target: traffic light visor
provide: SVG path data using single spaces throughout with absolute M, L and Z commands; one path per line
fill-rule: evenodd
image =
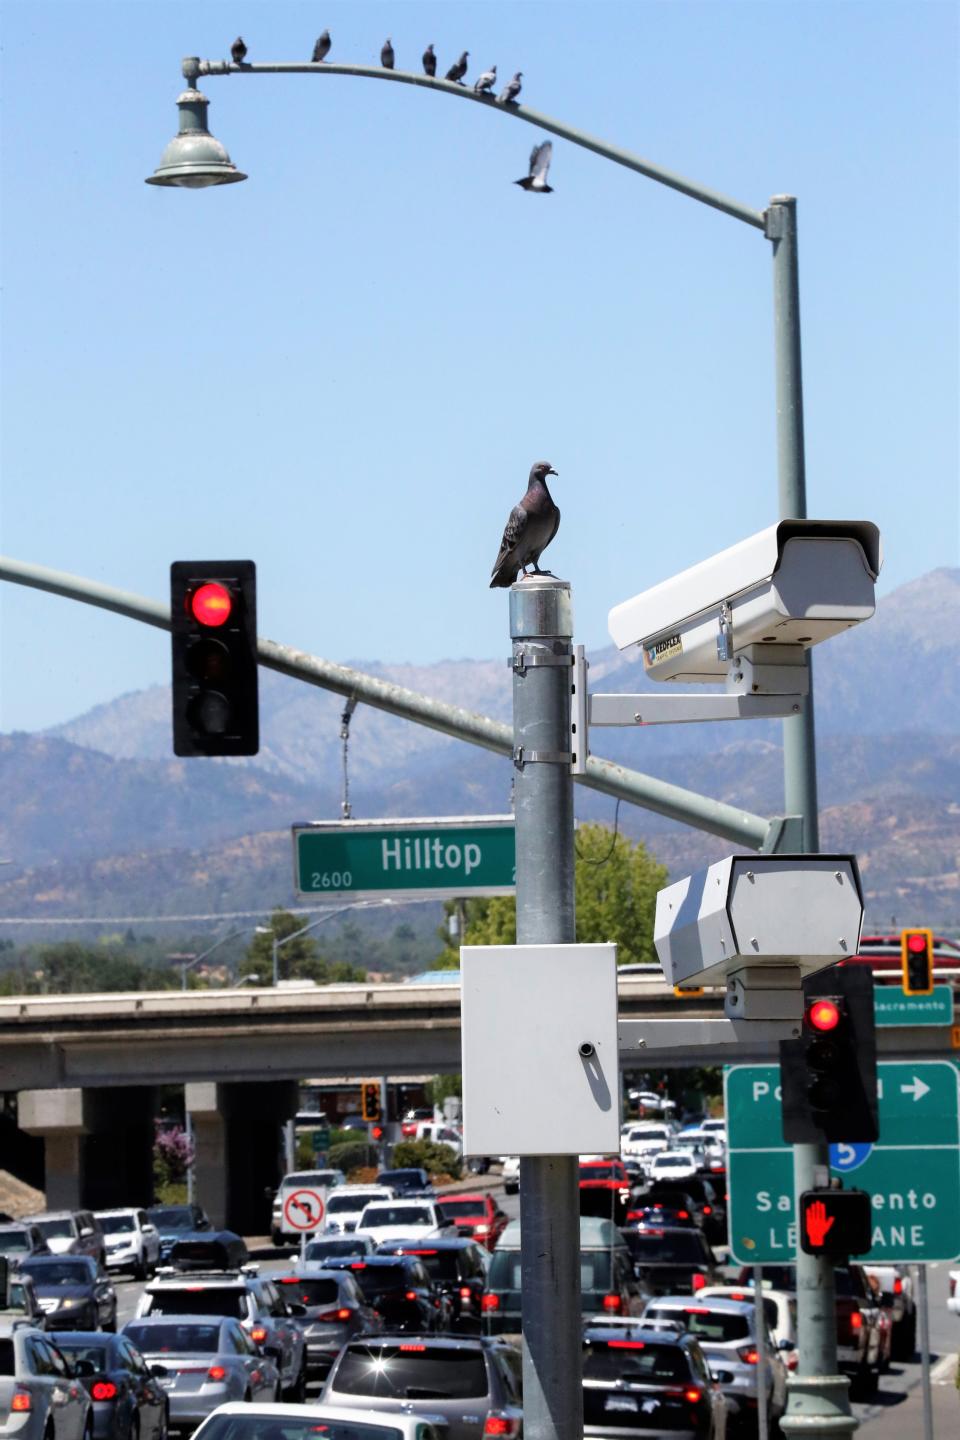
M 232 599 L 229 591 L 222 585 L 213 582 L 209 582 L 199 587 L 189 598 L 190 609 L 195 619 L 203 625 L 215 627 L 225 624 L 230 617 L 232 609 Z
M 815 1002 L 807 1012 L 808 1021 L 813 1028 L 822 1032 L 827 1032 L 836 1028 L 840 1020 L 840 1012 L 838 1007 L 833 1001 L 824 999 Z

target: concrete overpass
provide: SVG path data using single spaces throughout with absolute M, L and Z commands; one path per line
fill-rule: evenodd
M 19 1129 L 44 1140 L 48 1205 L 140 1203 L 149 1198 L 156 1087 L 183 1083 L 197 1144 L 197 1194 L 215 1220 L 262 1232 L 265 1224 L 263 1189 L 279 1176 L 281 1124 L 295 1113 L 300 1078 L 350 1075 L 399 1079 L 416 1074 L 452 1072 L 460 1069 L 460 988 L 453 984 L 359 984 L 317 987 L 0 997 L 0 1092 L 19 1094 Z M 776 1059 L 775 1046 L 756 1042 L 731 1047 L 722 1037 L 723 991 L 714 989 L 697 998 L 679 999 L 658 973 L 620 978 L 621 1068 L 634 1069 Z M 878 1029 L 879 1052 L 887 1059 L 950 1053 L 950 1029 L 927 1027 Z

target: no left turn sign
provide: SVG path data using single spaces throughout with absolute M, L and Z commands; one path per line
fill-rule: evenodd
M 283 1205 L 283 1214 L 285 1222 L 294 1230 L 302 1232 L 316 1230 L 322 1222 L 325 1210 L 323 1198 L 318 1192 L 307 1189 L 299 1189 L 290 1193 L 285 1199 Z

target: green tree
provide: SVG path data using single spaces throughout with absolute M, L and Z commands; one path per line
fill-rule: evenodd
M 576 938 L 579 943 L 617 943 L 619 964 L 658 962 L 653 943 L 653 924 L 657 891 L 667 883 L 667 869 L 650 855 L 642 842 L 635 842 L 601 824 L 591 823 L 577 828 L 575 866 Z M 464 943 L 475 945 L 516 944 L 515 900 L 511 897 L 468 900 L 465 905 L 466 929 Z M 450 944 L 447 919 L 455 910 L 456 902 L 447 902 L 445 923 L 438 932 L 447 945 L 435 964 L 437 968 L 459 969 L 459 949 Z
M 316 941 L 310 933 L 291 939 L 278 949 L 278 978 L 314 979 L 318 984 L 360 981 L 366 979 L 366 968 L 343 960 L 332 961 L 323 955 Z M 273 964 L 273 939 L 284 940 L 302 930 L 306 922 L 281 907 L 275 907 L 269 921 L 269 933 L 255 933 L 239 967 L 239 975 L 256 974 L 263 983 L 269 983 Z

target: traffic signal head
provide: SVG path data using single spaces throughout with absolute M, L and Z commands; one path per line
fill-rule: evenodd
M 878 1134 L 875 1022 L 873 1012 L 873 981 L 868 969 L 842 967 L 819 972 L 804 982 L 804 1011 L 801 1037 L 780 1043 L 781 1089 L 784 1139 L 789 1143 L 876 1141 Z
M 905 994 L 929 995 L 933 992 L 934 986 L 933 963 L 933 933 L 928 929 L 909 929 L 901 932 L 902 979 L 902 987 Z
M 823 1189 L 803 1192 L 799 1200 L 799 1231 L 801 1248 L 805 1253 L 837 1258 L 866 1253 L 871 1247 L 871 1209 L 870 1196 L 864 1191 Z
M 363 1082 L 361 1086 L 361 1108 L 362 1118 L 367 1121 L 377 1122 L 381 1119 L 380 1096 L 380 1085 L 378 1081 Z
M 172 685 L 174 753 L 181 756 L 233 756 L 257 754 L 259 747 L 255 564 L 251 561 L 178 562 L 171 564 Z

